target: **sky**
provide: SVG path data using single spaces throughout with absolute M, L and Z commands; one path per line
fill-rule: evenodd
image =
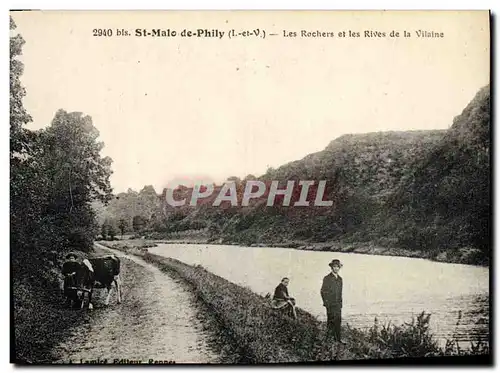
M 334 139 L 344 134 L 394 130 L 447 129 L 479 89 L 490 81 L 488 12 L 380 12 L 227 12 L 149 12 L 33 11 L 11 13 L 25 42 L 22 59 L 25 65 L 22 82 L 28 92 L 23 104 L 34 120 L 28 128 L 37 129 L 49 125 L 57 110 L 78 111 L 91 116 L 105 146 L 102 154 L 113 159 L 111 183 L 116 193 L 152 184 L 158 193 L 173 180 L 212 180 L 220 182 L 231 176 L 261 175 L 270 167 L 276 167 L 323 149 Z M 159 38 L 134 36 L 136 29 L 160 28 L 181 31 L 185 29 L 253 30 L 257 28 L 277 36 L 226 38 Z M 350 30 L 387 32 L 408 30 L 411 38 L 340 38 L 337 33 Z M 301 30 L 333 32 L 336 37 L 300 37 Z M 444 38 L 417 38 L 416 30 L 443 32 Z M 113 37 L 93 37 L 94 28 L 113 29 Z M 132 36 L 116 36 L 116 29 L 126 29 Z M 284 37 L 295 31 L 299 37 Z

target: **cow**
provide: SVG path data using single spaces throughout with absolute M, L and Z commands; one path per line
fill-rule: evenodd
M 94 288 L 106 288 L 107 290 L 105 305 L 109 304 L 111 294 L 111 290 L 113 283 L 116 285 L 117 291 L 117 303 L 120 304 L 122 299 L 122 295 L 120 273 L 120 262 L 119 258 L 113 255 L 107 255 L 109 256 L 88 259 L 84 259 L 77 273 L 76 279 L 79 289 L 77 293 L 78 298 L 82 301 L 82 308 L 83 306 L 84 291 L 88 291 L 88 305 L 91 310 L 93 307 L 91 301 Z

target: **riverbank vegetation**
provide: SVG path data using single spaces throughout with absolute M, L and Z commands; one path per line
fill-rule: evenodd
M 105 244 L 128 253 L 140 256 L 145 260 L 156 265 L 171 276 L 187 282 L 195 293 L 217 317 L 246 354 L 245 359 L 253 363 L 308 362 L 340 360 L 414 358 L 419 357 L 433 358 L 438 357 L 472 355 L 488 355 L 489 349 L 487 345 L 478 341 L 468 350 L 461 349 L 456 341 L 449 341 L 445 348 L 440 347 L 429 331 L 430 315 L 423 313 L 409 323 L 402 325 L 380 325 L 376 322 L 369 330 L 359 330 L 346 325 L 342 328 L 345 345 L 330 345 L 324 341 L 326 325 L 302 309 L 298 309 L 298 319 L 294 320 L 268 307 L 264 297 L 254 293 L 250 289 L 239 286 L 198 266 L 191 266 L 177 260 L 148 253 L 147 249 L 136 245 L 116 242 Z
M 10 40 L 10 242 L 12 291 L 13 341 L 11 361 L 19 363 L 51 362 L 50 348 L 64 334 L 68 327 L 84 321 L 85 317 L 77 313 L 68 313 L 60 307 L 58 284 L 61 260 L 67 250 L 78 250 L 83 254 L 91 250 L 97 233 L 96 214 L 90 203 L 95 201 L 106 202 L 111 198 L 111 189 L 109 181 L 111 160 L 100 155 L 103 144 L 97 141 L 99 135 L 90 118 L 80 113 L 69 113 L 63 110 L 58 110 L 52 122 L 45 128 L 35 131 L 27 128 L 32 119 L 23 106 L 23 99 L 26 93 L 21 81 L 24 66 L 19 59 L 25 42 L 21 35 L 16 33 L 16 25 L 11 17 L 10 22 L 11 35 Z

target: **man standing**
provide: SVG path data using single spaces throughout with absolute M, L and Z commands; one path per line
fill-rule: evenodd
M 333 338 L 336 341 L 342 343 L 341 338 L 341 320 L 342 298 L 342 294 L 343 282 L 338 273 L 342 265 L 338 259 L 334 259 L 328 264 L 331 268 L 331 273 L 324 277 L 321 292 L 322 300 L 327 312 L 327 339 Z

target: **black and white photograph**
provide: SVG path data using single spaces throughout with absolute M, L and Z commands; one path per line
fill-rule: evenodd
M 492 275 L 492 144 L 490 91 L 491 15 L 488 10 L 397 11 L 241 10 L 10 10 L 10 307 L 11 363 L 18 365 L 193 365 L 475 364 L 492 364 L 490 279 Z

